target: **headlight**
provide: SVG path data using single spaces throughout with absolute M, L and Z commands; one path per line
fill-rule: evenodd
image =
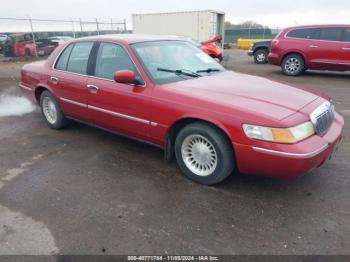
M 243 127 L 244 133 L 250 138 L 254 139 L 267 141 L 279 143 L 295 143 L 313 135 L 315 132 L 314 128 L 311 122 L 306 122 L 302 124 L 294 127 L 288 128 L 274 128 L 259 126 L 244 124 Z

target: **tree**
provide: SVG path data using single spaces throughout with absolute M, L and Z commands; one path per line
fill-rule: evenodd
M 225 23 L 225 29 L 245 29 L 249 28 L 254 29 L 261 29 L 265 27 L 263 25 L 256 22 L 252 20 L 247 20 L 249 21 L 245 21 L 239 24 L 232 24 L 231 22 L 227 21 Z

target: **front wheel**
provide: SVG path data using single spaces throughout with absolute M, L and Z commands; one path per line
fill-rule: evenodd
M 286 56 L 283 60 L 281 66 L 282 71 L 285 75 L 292 76 L 296 76 L 302 74 L 305 70 L 305 65 L 303 57 L 297 54 L 293 54 Z
M 46 121 L 49 126 L 50 127 L 54 129 L 60 129 L 65 127 L 69 122 L 64 115 L 59 106 L 54 96 L 48 91 L 44 91 L 41 95 L 40 99 L 40 103 L 41 111 Z
M 266 64 L 268 61 L 268 52 L 266 50 L 260 49 L 261 50 L 257 50 L 254 54 L 254 62 L 257 64 Z
M 180 132 L 176 138 L 175 145 L 175 153 L 178 164 L 183 174 L 188 178 L 198 183 L 208 185 L 213 185 L 219 183 L 228 177 L 234 171 L 235 162 L 231 142 L 220 130 L 208 124 L 197 122 L 184 127 Z

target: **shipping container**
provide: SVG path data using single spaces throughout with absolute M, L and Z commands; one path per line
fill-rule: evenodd
M 174 35 L 189 37 L 201 42 L 202 41 L 208 40 L 215 36 L 220 35 L 224 38 L 224 31 L 225 13 L 212 10 L 206 10 L 202 11 L 175 12 L 167 13 L 141 14 L 132 14 L 133 26 L 133 33 L 138 34 Z

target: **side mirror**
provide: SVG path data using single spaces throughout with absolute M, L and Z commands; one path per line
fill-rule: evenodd
M 134 72 L 130 70 L 122 70 L 115 72 L 114 79 L 114 80 L 119 83 L 130 84 L 135 84 L 136 82 L 136 77 Z

